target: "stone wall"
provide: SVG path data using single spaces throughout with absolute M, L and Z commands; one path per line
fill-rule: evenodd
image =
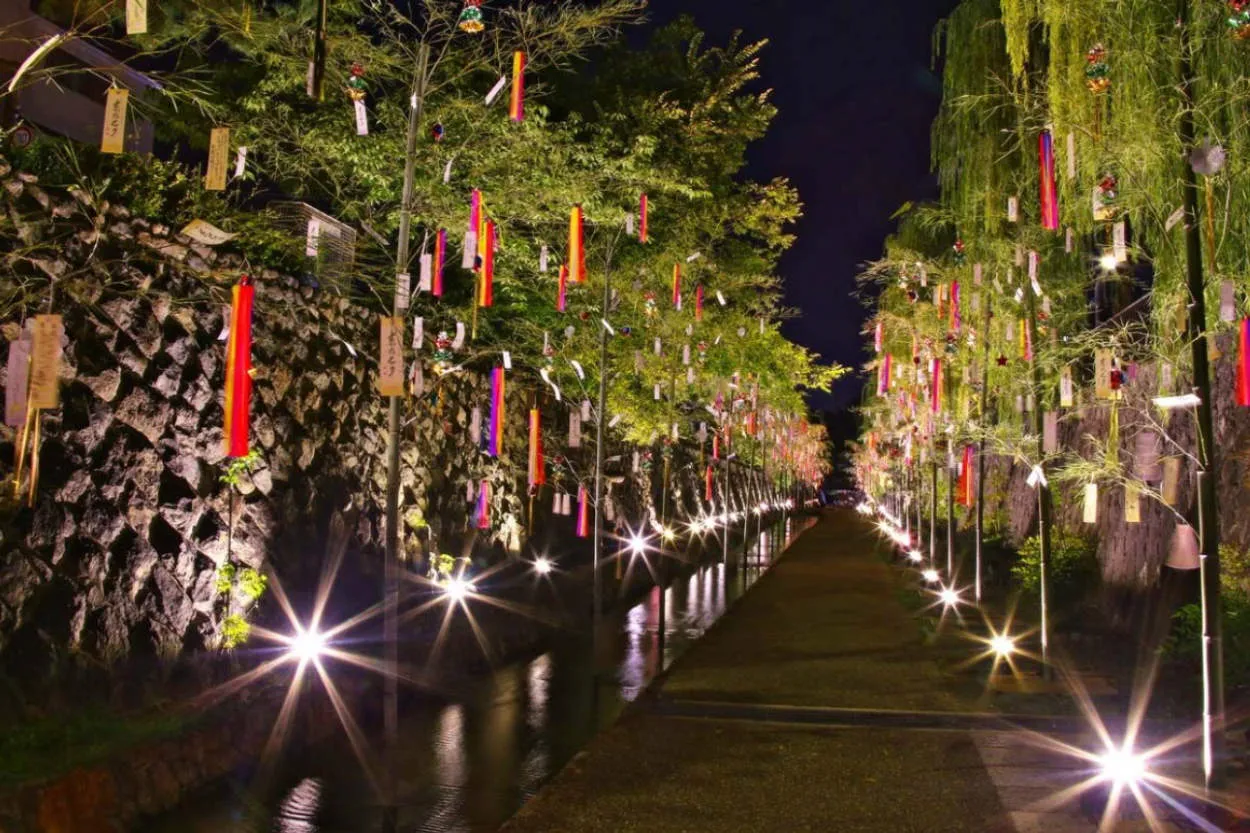
M 1138 476 L 1135 463 L 1136 438 L 1141 431 L 1159 434 L 1162 456 L 1180 458 L 1179 500 L 1174 508 L 1142 494 L 1140 523 L 1125 523 L 1123 484 L 1100 482 L 1097 524 L 1083 523 L 1083 492 L 1079 484 L 1053 483 L 1057 526 L 1066 531 L 1096 537 L 1105 585 L 1123 591 L 1144 591 L 1156 585 L 1181 516 L 1196 526 L 1194 476 L 1195 422 L 1189 411 L 1161 412 L 1149 402 L 1159 392 L 1159 368 L 1153 363 L 1140 363 L 1128 368 L 1132 377 L 1123 390 L 1124 398 L 1119 405 L 1119 460 L 1124 476 Z M 1214 416 L 1217 462 L 1217 491 L 1220 507 L 1221 540 L 1244 552 L 1250 545 L 1250 517 L 1246 477 L 1250 446 L 1250 410 L 1235 406 L 1236 343 L 1232 333 L 1223 333 L 1215 340 L 1221 355 L 1214 363 Z M 995 514 L 1005 522 L 1009 538 L 1016 542 L 1036 533 L 1036 493 L 1027 483 L 1029 467 L 997 457 L 989 467 L 986 484 L 987 514 Z M 1092 383 L 1083 390 L 1079 407 L 1063 411 L 1059 425 L 1060 452 L 1078 450 L 1087 458 L 1099 454 L 1099 444 L 1105 447 L 1110 428 L 1110 405 L 1092 400 Z M 1177 370 L 1172 394 L 1186 391 L 1183 373 Z M 1157 471 L 1149 483 L 1156 493 L 1161 489 Z
M 96 205 L 82 193 L 58 194 L 3 166 L 3 201 L 17 233 L 4 242 L 15 270 L 28 270 L 43 289 L 56 278 L 50 308 L 65 320 L 62 408 L 43 416 L 39 487 L 32 507 L 8 507 L 0 520 L 0 669 L 28 680 L 48 675 L 72 655 L 104 665 L 128 658 L 173 658 L 217 645 L 230 600 L 217 590 L 218 571 L 225 562 L 274 570 L 288 588 L 310 588 L 320 573 L 332 518 L 352 526 L 342 581 L 345 605 L 361 610 L 375 600 L 380 581 L 386 434 L 386 403 L 374 390 L 377 313 L 269 270 L 256 271 L 252 443 L 262 462 L 232 490 L 221 482 L 225 328 L 230 287 L 244 266 L 240 256 L 211 249 L 114 206 Z M 433 393 L 404 402 L 401 506 L 405 555 L 416 570 L 425 548 L 495 560 L 516 553 L 526 540 L 528 512 L 525 478 L 529 397 L 543 385 L 520 368 L 509 376 L 505 452 L 498 460 L 486 456 L 468 436 L 472 407 L 487 410 L 489 355 L 475 368 L 443 378 Z M 631 449 L 613 448 L 614 503 L 634 520 L 641 517 L 650 498 L 645 475 L 631 470 Z M 576 554 L 571 518 L 550 517 L 550 488 L 534 500 L 537 527 L 545 542 L 558 539 Z M 492 481 L 492 528 L 479 534 L 469 529 L 468 482 Z M 691 509 L 701 491 L 701 471 L 687 449 L 678 449 L 674 487 Z M 566 406 L 545 403 L 549 457 L 567 428 Z M 0 428 L 0 476 L 12 475 L 15 433 Z M 19 334 L 18 321 L 9 320 L 0 343 L 0 386 L 9 342 Z M 580 472 L 589 470 L 591 449 L 574 451 Z M 276 618 L 276 605 L 263 601 L 258 616 Z M 55 256 L 21 255 L 23 247 Z

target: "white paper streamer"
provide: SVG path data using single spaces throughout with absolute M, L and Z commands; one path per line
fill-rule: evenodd
M 604 317 L 601 322 L 607 333 L 612 336 L 617 335 L 615 330 L 608 321 Z
M 654 401 L 661 401 L 661 391 L 660 384 L 656 383 L 654 386 Z
M 502 360 L 503 366 L 505 370 L 512 370 L 512 359 L 509 351 L 502 351 Z
M 417 351 L 423 347 L 424 335 L 424 322 L 423 317 L 414 317 L 413 328 L 412 348 Z
M 1035 488 L 1048 485 L 1043 469 L 1040 465 L 1034 465 L 1026 482 L 1030 487 Z
M 577 360 L 570 360 L 570 364 L 580 380 L 585 380 L 585 374 L 582 366 Z
M 490 106 L 504 88 L 508 81 L 507 75 L 501 75 L 498 81 L 490 90 L 485 99 L 485 105 Z
M 1113 253 L 1117 262 L 1122 263 L 1128 260 L 1128 256 L 1126 230 L 1126 223 L 1123 221 L 1118 221 L 1113 226 Z
M 463 322 L 457 321 L 456 324 L 456 334 L 452 343 L 453 350 L 457 350 L 463 347 L 465 339 L 465 326 Z
M 356 127 L 357 135 L 363 136 L 369 133 L 367 110 L 363 100 L 354 100 Z
M 17 340 L 10 343 L 7 367 L 7 383 L 5 393 L 5 424 L 18 429 L 26 423 L 29 380 L 29 361 L 32 345 L 30 330 L 25 330 Z
M 608 522 L 613 522 L 615 519 L 615 508 L 614 503 L 611 499 L 606 499 L 604 508 L 605 512 L 605 517 Z
M 576 330 L 573 325 L 570 325 L 565 328 L 563 332 L 566 339 L 571 339 L 574 335 Z
M 451 179 L 452 172 L 452 168 L 454 157 L 448 160 L 445 167 L 443 175 L 443 180 L 444 184 L 449 184 Z
M 980 263 L 974 263 L 973 270 L 974 286 L 981 286 L 983 281 L 983 265 Z
M 632 214 L 627 214 L 625 220 L 625 233 L 629 236 L 635 236 L 634 219 Z
M 687 368 L 687 372 L 686 379 L 688 385 L 693 385 L 695 381 L 695 370 L 693 366 Z
M 425 383 L 422 362 L 418 359 L 413 362 L 409 375 L 410 391 L 413 396 L 420 396 L 424 394 L 425 388 Z
M 1047 454 L 1052 454 L 1056 452 L 1058 448 L 1058 414 L 1052 411 L 1048 411 L 1043 414 L 1043 451 Z
M 305 255 L 308 257 L 316 257 L 318 253 L 320 232 L 321 231 L 320 222 L 318 218 L 313 217 L 308 220 L 306 231 L 306 248 Z
M 696 251 L 687 257 L 686 260 L 687 263 L 692 263 L 702 257 L 702 252 Z
M 1167 218 L 1165 222 L 1165 231 L 1169 232 L 1184 219 L 1185 214 L 1184 207 L 1182 206 L 1174 210 Z
M 643 355 L 641 350 L 635 350 L 635 358 L 634 365 L 636 371 L 641 372 L 644 366 L 644 362 Z
M 469 481 L 466 485 L 466 502 L 473 503 L 475 496 L 475 482 Z
M 716 293 L 715 293 L 719 304 L 723 307 L 727 306 L 727 301 L 725 297 L 721 291 L 717 289 Z
M 640 454 L 638 451 L 634 451 L 632 457 L 632 471 L 637 473 L 640 469 Z
M 561 514 L 565 516 L 570 516 L 572 513 L 572 499 L 571 494 L 565 493 L 562 497 L 562 501 Z
M 580 415 L 575 411 L 570 411 L 569 416 L 568 443 L 569 448 L 581 448 L 581 425 L 582 421 Z
M 1221 322 L 1231 322 L 1235 320 L 1235 283 L 1230 280 L 1226 280 L 1221 283 L 1220 290 L 1220 303 L 1219 314 Z
M 608 428 L 615 428 L 620 422 L 622 417 L 618 414 L 612 418 L 608 424 Z
M 401 312 L 408 309 L 409 305 L 411 292 L 410 275 L 406 273 L 400 273 L 396 275 L 394 304 L 395 308 Z
M 662 350 L 661 339 L 657 336 L 654 341 L 654 353 L 658 356 L 662 354 Z
M 419 268 L 419 291 L 428 292 L 432 291 L 432 254 L 427 252 L 420 255 Z
M 688 366 L 691 362 L 691 350 L 690 345 L 687 344 L 683 346 L 682 357 L 682 364 Z
M 461 267 L 467 270 L 471 270 L 476 267 L 477 249 L 477 233 L 471 230 L 466 232 L 464 239 Z
M 1018 222 L 1018 198 L 1013 196 L 1008 198 L 1007 203 L 1007 218 L 1008 222 Z
M 237 178 L 241 176 L 245 173 L 247 154 L 247 146 L 240 146 L 237 150 L 233 177 Z
M 549 270 L 549 250 L 547 245 L 543 245 L 540 250 L 539 263 L 539 271 L 546 274 Z
M 481 442 L 481 434 L 482 412 L 480 407 L 474 407 L 471 412 L 470 421 L 470 438 L 472 443 L 477 444 Z
M 589 399 L 583 399 L 580 406 L 581 412 L 581 417 L 583 421 L 590 421 L 592 417 L 592 406 Z

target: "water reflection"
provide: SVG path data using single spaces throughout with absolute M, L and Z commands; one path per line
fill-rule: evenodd
M 618 618 L 612 660 L 614 672 L 595 676 L 591 646 L 584 634 L 558 639 L 547 653 L 470 680 L 451 702 L 404 709 L 396 769 L 400 782 L 400 832 L 465 833 L 496 830 L 629 702 L 639 697 L 653 678 L 705 632 L 766 569 L 779 542 L 790 539 L 791 528 L 766 530 L 751 547 L 729 551 L 730 569 L 718 562 L 673 578 L 665 589 L 653 588 Z M 326 833 L 377 830 L 379 812 L 344 740 L 338 738 L 287 757 L 279 781 L 287 788 L 249 812 L 240 812 L 247 786 L 240 784 L 186 805 L 146 829 L 151 833 L 210 830 L 219 833 L 271 830 L 280 833 Z

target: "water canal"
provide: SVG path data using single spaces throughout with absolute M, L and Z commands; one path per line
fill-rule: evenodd
M 589 635 L 564 632 L 552 638 L 544 652 L 462 680 L 448 697 L 408 706 L 402 711 L 398 760 L 399 833 L 486 833 L 499 827 L 647 687 L 648 683 L 696 640 L 764 574 L 787 542 L 811 522 L 798 516 L 764 529 L 749 545 L 744 569 L 714 561 L 672 577 L 664 590 L 663 627 L 660 588 L 653 588 L 636 603 L 607 615 L 606 639 L 596 664 Z M 343 732 L 327 742 L 285 755 L 264 798 L 255 798 L 254 772 L 241 773 L 143 827 L 144 833 L 342 833 L 381 830 L 377 793 Z M 364 740 L 380 748 L 376 732 Z M 741 548 L 730 559 L 743 558 Z

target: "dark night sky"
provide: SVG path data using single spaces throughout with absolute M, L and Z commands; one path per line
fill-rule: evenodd
M 934 196 L 937 188 L 929 169 L 929 128 L 940 100 L 940 80 L 930 69 L 932 27 L 955 6 L 955 0 L 810 0 L 651 0 L 650 17 L 658 25 L 690 13 L 714 45 L 723 44 L 735 29 L 741 29 L 747 42 L 767 38 L 771 43 L 763 55 L 763 86 L 772 88 L 780 114 L 767 138 L 752 149 L 749 174 L 758 180 L 786 175 L 798 189 L 806 209 L 796 244 L 782 262 L 786 304 L 801 310 L 802 318 L 786 324 L 786 335 L 824 357 L 857 368 L 861 361 L 863 307 L 852 297 L 858 265 L 881 256 L 884 239 L 893 229 L 888 217 L 906 201 Z M 826 410 L 858 403 L 860 383 L 848 377 L 835 383 L 832 396 L 812 396 L 812 405 Z

